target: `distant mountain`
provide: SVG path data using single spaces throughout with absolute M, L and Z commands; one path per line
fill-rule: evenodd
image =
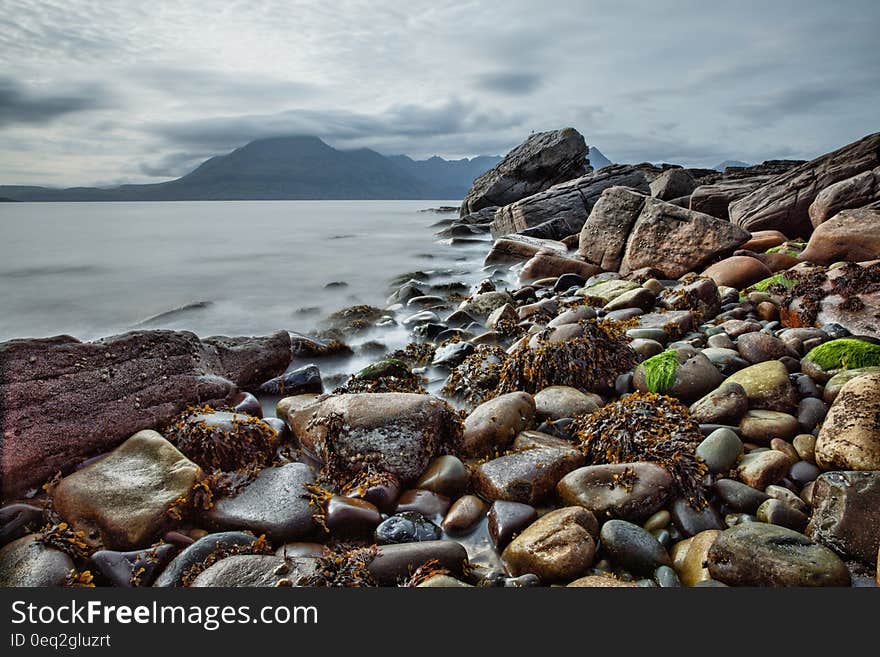
M 723 173 L 728 167 L 746 167 L 751 166 L 750 164 L 745 162 L 734 160 L 725 160 L 725 161 L 715 166 L 714 169 Z
M 612 164 L 612 162 L 597 148 L 591 145 L 588 156 L 591 165 L 595 172 L 604 167 Z
M 8 198 L 4 197 L 0 197 L 0 202 L 15 202 L 15 199 Z
M 460 193 L 451 198 L 465 197 L 475 178 L 496 165 L 502 158 L 498 156 L 480 156 L 470 159 L 448 160 L 435 156 L 425 160 L 415 160 L 405 155 L 395 155 L 388 158 L 408 173 L 424 182 L 432 184 L 438 184 L 448 188 L 460 190 Z
M 256 140 L 228 154 L 211 158 L 181 178 L 156 184 L 127 185 L 106 189 L 80 187 L 64 189 L 20 186 L 0 186 L 0 195 L 23 201 L 115 201 L 202 200 L 362 199 L 456 199 L 464 197 L 473 178 L 492 167 L 497 159 L 485 157 L 448 162 L 439 157 L 420 162 L 403 156 L 387 157 L 369 149 L 342 151 L 334 149 L 315 136 L 291 136 Z

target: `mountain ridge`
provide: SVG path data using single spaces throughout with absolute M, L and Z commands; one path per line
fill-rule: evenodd
M 266 138 L 253 141 L 226 154 L 209 158 L 187 174 L 175 179 L 158 183 L 120 185 L 112 188 L 74 187 L 61 189 L 35 186 L 0 186 L 0 196 L 22 201 L 150 201 L 203 200 L 339 200 L 450 199 L 463 197 L 475 177 L 499 161 L 498 156 L 481 156 L 469 159 L 447 160 L 435 156 L 426 160 L 414 160 L 405 155 L 385 156 L 366 148 L 344 151 L 333 148 L 317 137 L 297 135 Z

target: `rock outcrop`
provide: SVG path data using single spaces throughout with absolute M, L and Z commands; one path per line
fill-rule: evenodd
M 866 171 L 827 187 L 818 194 L 808 210 L 812 224 L 816 228 L 843 210 L 863 207 L 880 200 L 880 166 L 871 170 Z
M 810 218 L 809 209 L 820 193 L 829 186 L 880 166 L 880 133 L 875 133 L 797 167 L 775 178 L 729 206 L 730 219 L 734 223 L 750 231 L 769 229 L 779 230 L 790 237 L 809 236 L 813 227 Z
M 635 165 L 612 165 L 596 173 L 592 173 L 558 185 L 498 209 L 491 225 L 492 234 L 496 237 L 531 229 L 541 231 L 542 236 L 557 239 L 579 232 L 605 189 L 617 186 L 631 187 L 648 194 L 651 182 L 661 171 L 649 164 Z
M 158 331 L 137 331 L 92 342 L 81 342 L 67 335 L 42 339 L 15 340 L 0 344 L 0 415 L 2 419 L 2 483 L 4 496 L 10 496 L 47 480 L 59 471 L 68 472 L 86 457 L 109 451 L 140 430 L 155 428 L 165 423 L 189 405 L 204 404 L 218 405 L 227 403 L 240 387 L 252 387 L 284 371 L 290 360 L 290 339 L 286 331 L 260 338 L 210 338 L 202 340 L 190 332 Z
M 587 158 L 588 148 L 582 135 L 571 127 L 559 130 L 532 134 L 527 140 L 508 153 L 500 163 L 476 179 L 461 206 L 460 211 L 461 217 L 470 214 L 489 206 L 504 206 L 549 188 L 554 185 L 587 174 L 589 165 Z

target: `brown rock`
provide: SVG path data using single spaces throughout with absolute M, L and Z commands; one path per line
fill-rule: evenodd
M 560 480 L 557 489 L 560 499 L 569 506 L 580 506 L 589 510 L 599 519 L 615 518 L 637 522 L 645 519 L 662 507 L 672 491 L 672 479 L 667 471 L 656 463 L 636 462 L 623 464 L 607 464 L 587 466 L 572 471 Z
M 111 450 L 139 430 L 160 427 L 189 405 L 227 403 L 243 387 L 255 385 L 284 371 L 290 359 L 290 337 L 285 331 L 263 338 L 211 338 L 201 341 L 190 332 L 160 331 L 137 331 L 95 342 L 81 342 L 68 336 L 28 340 L 14 340 L 0 344 L 0 358 L 4 372 L 0 387 L 0 404 L 3 408 L 2 438 L 3 452 L 1 476 L 4 496 L 11 496 L 31 486 L 41 484 L 59 471 L 68 472 L 85 458 Z
M 621 580 L 609 574 L 610 575 L 594 575 L 582 577 L 568 584 L 567 587 L 612 588 L 639 588 L 638 583 Z
M 520 276 L 520 282 L 527 282 L 544 278 L 560 276 L 567 273 L 574 273 L 587 278 L 600 272 L 602 268 L 579 259 L 560 256 L 554 252 L 540 251 L 523 266 Z
M 765 252 L 769 249 L 786 243 L 788 239 L 784 234 L 776 230 L 762 230 L 751 232 L 751 238 L 739 248 L 746 250 L 761 253 Z
M 683 585 L 687 587 L 695 586 L 699 582 L 711 579 L 707 565 L 708 553 L 713 543 L 722 532 L 716 529 L 711 529 L 700 532 L 692 537 L 685 555 L 676 571 Z
M 584 575 L 592 564 L 595 553 L 595 542 L 588 529 L 595 524 L 595 519 L 591 524 L 588 511 L 579 507 L 568 507 L 549 512 L 529 526 L 505 548 L 502 557 L 513 577 L 529 573 L 537 575 L 543 583 L 570 581 Z
M 486 462 L 476 467 L 472 483 L 474 491 L 489 501 L 500 500 L 517 502 L 534 505 L 544 500 L 554 493 L 557 484 L 564 476 L 584 464 L 584 456 L 579 450 L 572 447 L 567 449 L 551 448 L 535 448 L 506 455 Z
M 698 271 L 718 256 L 731 252 L 749 239 L 750 234 L 734 225 L 711 216 L 685 209 L 648 197 L 630 233 L 619 272 L 624 275 L 643 267 L 653 267 L 661 271 L 667 278 L 678 278 L 689 272 Z
M 772 450 L 753 452 L 743 456 L 737 468 L 737 475 L 742 482 L 755 489 L 762 490 L 769 485 L 780 481 L 785 478 L 792 463 L 791 459 L 784 453 Z
M 535 403 L 531 395 L 524 392 L 515 392 L 499 396 L 480 405 L 471 412 L 464 422 L 464 430 L 458 445 L 462 453 L 471 456 L 487 456 L 495 450 L 503 450 L 512 443 L 517 434 L 531 426 L 535 415 Z
M 701 274 L 715 281 L 717 285 L 731 287 L 741 290 L 772 275 L 770 269 L 758 259 L 748 256 L 733 256 L 710 266 Z
M 606 189 L 597 201 L 581 231 L 579 241 L 579 253 L 586 261 L 596 264 L 606 271 L 617 271 L 620 267 L 630 230 L 644 207 L 646 196 L 639 191 L 626 187 L 619 186 Z
M 860 208 L 862 209 L 844 210 L 818 226 L 812 235 L 806 249 L 800 255 L 800 260 L 826 265 L 841 261 L 859 262 L 880 259 L 880 209 Z

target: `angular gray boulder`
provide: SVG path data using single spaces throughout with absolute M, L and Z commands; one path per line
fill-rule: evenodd
M 461 205 L 460 215 L 465 216 L 492 205 L 503 206 L 549 188 L 554 185 L 586 174 L 589 170 L 587 155 L 588 149 L 583 136 L 573 128 L 565 128 L 560 130 L 531 134 L 527 140 L 508 153 L 502 161 L 492 169 L 478 177 Z
M 492 236 L 498 237 L 511 233 L 541 229 L 541 237 L 559 239 L 580 231 L 598 200 L 606 189 L 616 186 L 630 187 L 649 194 L 651 182 L 661 171 L 649 164 L 635 165 L 614 165 L 606 167 L 600 172 L 586 175 L 554 186 L 548 189 L 498 209 L 491 225 Z
M 0 413 L 2 417 L 2 490 L 6 498 L 43 483 L 59 471 L 66 473 L 85 458 L 112 450 L 137 431 L 159 427 L 191 404 L 223 405 L 242 387 L 254 386 L 284 371 L 290 361 L 290 336 L 285 332 L 258 338 L 212 338 L 201 340 L 191 332 L 157 330 L 132 332 L 93 342 L 81 342 L 69 336 L 15 340 L 0 344 Z
M 594 206 L 580 233 L 579 240 L 579 255 L 589 262 L 599 266 L 606 271 L 617 271 L 620 267 L 629 232 L 641 212 L 647 197 L 645 193 L 629 187 L 617 186 L 605 190 Z
M 848 145 L 799 166 L 775 178 L 729 206 L 730 219 L 733 223 L 750 231 L 776 229 L 791 237 L 799 236 L 808 237 L 812 231 L 809 209 L 820 193 L 829 186 L 880 166 L 880 133 L 874 133 Z

